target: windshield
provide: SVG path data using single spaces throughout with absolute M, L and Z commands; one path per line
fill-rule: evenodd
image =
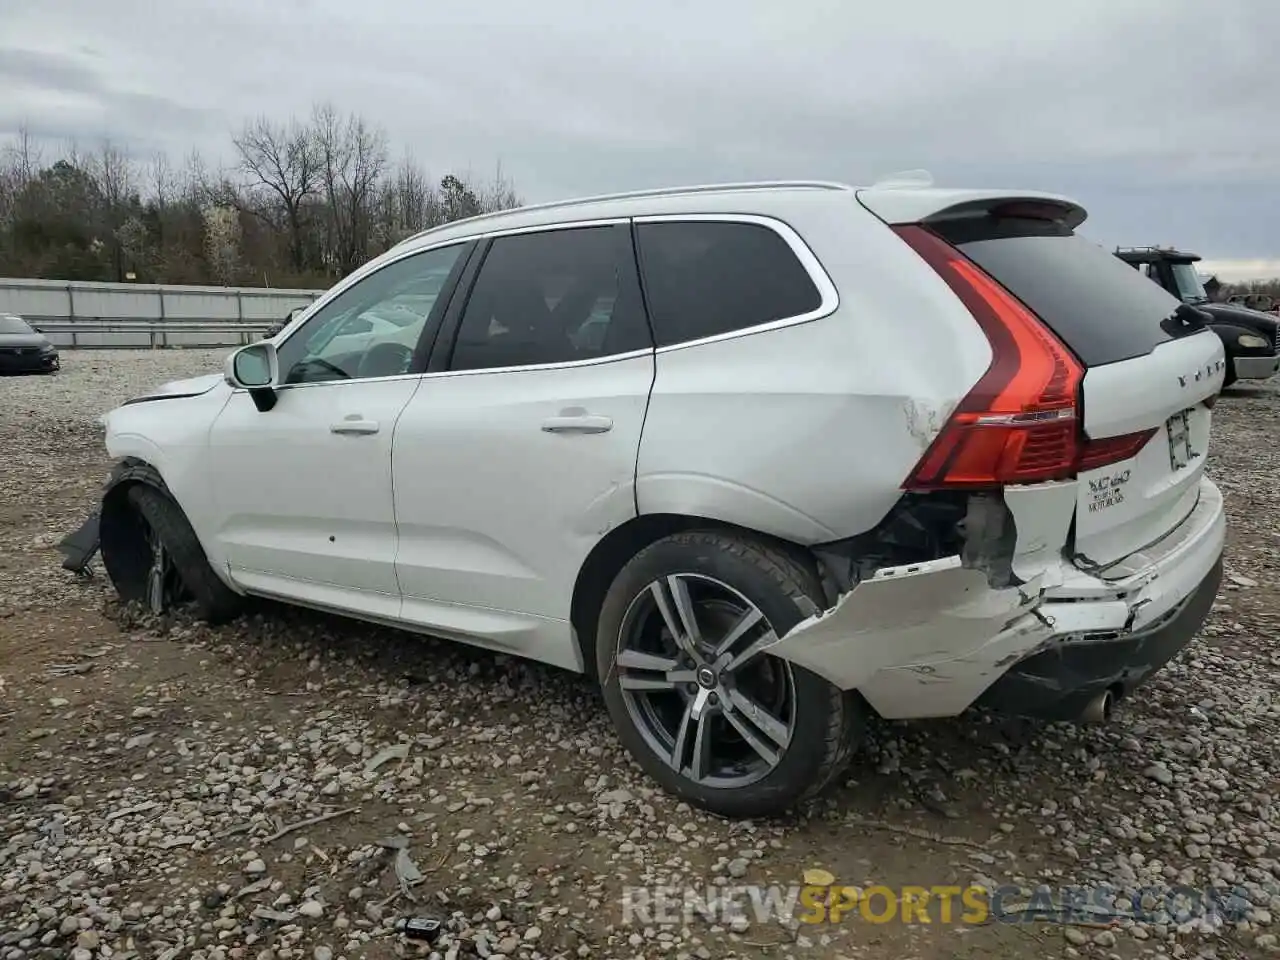
M 1180 298 L 1186 303 L 1203 303 L 1208 302 L 1209 298 L 1202 283 L 1193 263 L 1179 262 L 1170 263 L 1170 269 Z
M 18 317 L 10 316 L 0 316 L 0 334 L 31 334 L 35 332 L 32 329 L 25 321 Z

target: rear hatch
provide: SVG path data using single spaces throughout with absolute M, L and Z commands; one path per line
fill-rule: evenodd
M 1196 503 L 1208 448 L 1212 404 L 1222 385 L 1224 366 L 1221 339 L 1202 325 L 1199 315 L 1098 245 L 1074 233 L 1085 211 L 1063 198 L 983 195 L 959 200 L 943 191 L 914 191 L 942 194 L 943 206 L 932 210 L 921 195 L 908 202 L 903 191 L 875 190 L 859 194 L 864 205 L 890 223 L 901 223 L 904 215 L 940 236 L 1018 299 L 1073 353 L 1084 369 L 1077 412 L 1085 443 L 1125 437 L 1135 440 L 1126 457 L 1080 472 L 1074 528 L 1075 559 L 1085 567 L 1104 567 L 1159 541 L 1190 514 Z

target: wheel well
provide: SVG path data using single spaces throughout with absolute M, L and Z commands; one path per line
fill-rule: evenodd
M 635 517 L 611 531 L 596 544 L 582 565 L 573 590 L 570 619 L 586 674 L 593 677 L 596 673 L 595 636 L 600 610 L 607 592 L 620 571 L 636 554 L 654 542 L 676 533 L 692 530 L 717 530 L 765 542 L 788 553 L 807 570 L 819 575 L 817 559 L 811 551 L 800 545 L 726 522 L 695 516 L 672 514 L 649 514 Z
M 129 501 L 129 490 L 138 485 L 152 486 L 168 495 L 168 491 L 159 473 L 149 463 L 132 459 L 121 462 L 114 470 L 102 500 L 99 522 L 99 538 L 104 564 L 108 566 L 108 572 L 124 600 L 136 600 L 142 597 L 151 563 L 151 550 L 144 527 Z

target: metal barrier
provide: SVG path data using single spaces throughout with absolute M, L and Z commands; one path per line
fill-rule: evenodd
M 204 347 L 239 346 L 261 336 L 270 326 L 284 321 L 294 309 L 311 304 L 324 291 L 262 288 L 234 288 L 0 278 L 0 313 L 15 313 L 43 330 L 54 344 L 61 347 L 92 348 Z
M 57 346 L 74 348 L 161 348 L 177 346 L 191 348 L 245 345 L 262 338 L 274 324 L 267 322 L 172 321 L 89 318 L 76 318 L 75 321 L 27 316 L 27 320 Z

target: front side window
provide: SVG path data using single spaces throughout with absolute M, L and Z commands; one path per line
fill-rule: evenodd
M 675 221 L 641 223 L 636 228 L 643 278 L 657 345 L 661 347 L 745 329 L 778 320 L 802 316 L 818 309 L 823 301 L 814 281 L 787 241 L 772 228 L 756 223 L 725 221 Z
M 486 256 L 462 316 L 450 366 L 452 370 L 478 370 L 598 359 L 651 347 L 627 227 L 621 224 L 520 234 L 495 238 Z
M 279 347 L 279 366 L 283 383 L 290 384 L 395 376 L 410 372 L 417 348 L 429 326 L 438 325 L 441 310 L 437 308 L 437 297 L 458 263 L 464 244 L 457 244 L 404 257 L 351 285 L 313 315 Z

